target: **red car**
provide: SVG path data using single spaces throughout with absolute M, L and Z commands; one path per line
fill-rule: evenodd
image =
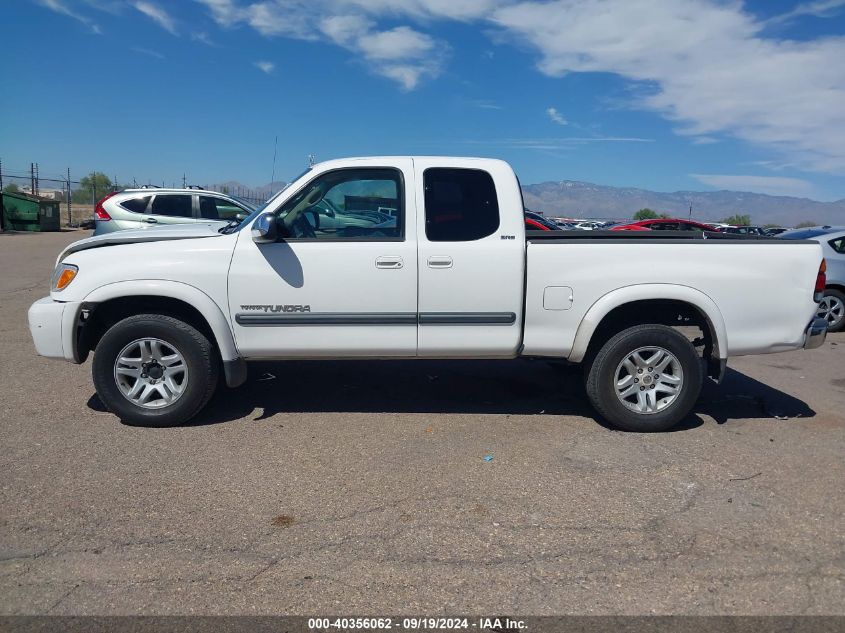
M 612 227 L 610 230 L 616 231 L 623 230 L 641 231 L 644 230 L 681 230 L 700 231 L 719 232 L 719 229 L 700 223 L 694 221 L 677 219 L 650 219 Z

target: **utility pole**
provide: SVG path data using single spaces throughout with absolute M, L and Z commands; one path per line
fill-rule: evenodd
M 187 184 L 186 177 L 186 175 L 183 171 L 183 177 L 182 179 L 183 185 L 182 189 L 186 188 Z
M 274 147 L 273 161 L 272 168 L 271 183 L 275 182 L 275 169 L 277 153 L 277 147 L 278 135 L 275 136 Z
M 35 167 L 34 163 L 31 162 L 30 175 L 31 180 L 30 189 L 30 193 L 31 195 L 35 195 Z
M 68 166 L 67 171 L 67 204 L 68 222 L 68 226 L 72 226 L 72 198 L 71 185 L 70 170 Z
M 315 155 L 313 154 L 309 154 L 308 157 L 309 164 L 309 168 L 313 167 L 315 163 L 316 159 Z
M 689 212 L 689 220 L 691 220 L 692 212 L 692 206 L 690 203 Z
M 39 171 L 39 167 L 38 163 L 35 163 L 35 189 L 34 193 L 37 197 L 38 196 L 40 192 Z

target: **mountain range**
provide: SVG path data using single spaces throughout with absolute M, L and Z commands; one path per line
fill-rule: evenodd
M 692 218 L 704 221 L 717 221 L 735 214 L 749 214 L 754 224 L 774 224 L 790 226 L 803 222 L 822 224 L 845 224 L 845 200 L 823 202 L 802 198 L 723 190 L 708 192 L 692 191 L 658 192 L 635 188 L 621 188 L 569 180 L 557 182 L 548 182 L 523 186 L 525 207 L 549 216 L 585 218 L 628 219 L 639 209 L 646 208 L 675 217 L 688 218 L 692 206 Z
M 551 217 L 561 217 L 607 219 L 629 219 L 638 209 L 646 208 L 675 217 L 688 218 L 692 206 L 692 218 L 704 221 L 717 221 L 735 214 L 749 214 L 754 224 L 776 224 L 790 227 L 802 222 L 812 222 L 818 224 L 845 224 L 845 199 L 833 202 L 823 202 L 802 198 L 723 190 L 706 192 L 696 191 L 656 192 L 643 189 L 600 185 L 588 182 L 565 180 L 523 186 L 524 202 L 527 208 Z M 286 183 L 278 181 L 257 187 L 249 187 L 235 181 L 212 185 L 213 189 L 222 190 L 225 186 L 229 193 L 253 196 L 265 199 L 283 187 Z

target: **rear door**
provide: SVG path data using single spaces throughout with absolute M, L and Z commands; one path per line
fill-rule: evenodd
M 419 299 L 418 355 L 430 357 L 509 357 L 517 353 L 521 340 L 523 293 L 525 266 L 525 242 L 523 206 L 518 181 L 510 168 L 505 162 L 480 160 L 477 168 L 467 168 L 468 160 L 414 159 L 417 186 Z
M 160 193 L 155 195 L 145 214 L 144 222 L 153 225 L 165 225 L 195 222 L 193 207 L 192 194 L 178 194 Z

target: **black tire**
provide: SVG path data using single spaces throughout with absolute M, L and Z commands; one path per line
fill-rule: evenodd
M 700 393 L 703 378 L 702 363 L 691 343 L 682 335 L 670 327 L 661 325 L 639 325 L 627 329 L 614 336 L 604 344 L 587 370 L 586 391 L 592 404 L 599 414 L 615 427 L 624 430 L 638 432 L 656 432 L 668 430 L 675 426 L 690 412 Z M 639 413 L 626 407 L 617 395 L 615 386 L 617 369 L 624 359 L 640 348 L 650 346 L 658 347 L 669 351 L 677 358 L 683 372 L 683 382 L 676 399 L 662 410 L 649 413 Z
M 112 326 L 104 335 L 96 347 L 92 369 L 94 385 L 98 395 L 105 406 L 127 424 L 152 427 L 165 427 L 183 424 L 199 413 L 211 398 L 217 386 L 219 375 L 219 362 L 214 347 L 204 335 L 192 326 L 172 317 L 156 314 L 144 314 L 126 318 Z M 174 346 L 181 353 L 187 367 L 187 383 L 180 397 L 172 404 L 156 409 L 148 409 L 131 402 L 120 390 L 115 379 L 115 362 L 119 353 L 132 342 L 145 337 L 156 338 Z
M 837 289 L 829 288 L 824 291 L 824 297 L 834 297 L 840 301 L 841 305 L 845 306 L 845 293 Z M 838 332 L 845 329 L 845 316 L 844 316 L 833 322 L 828 321 L 828 332 Z

